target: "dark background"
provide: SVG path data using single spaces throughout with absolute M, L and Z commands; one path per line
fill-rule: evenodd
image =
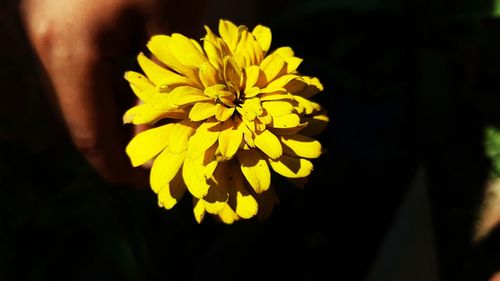
M 258 15 L 236 24 L 262 23 L 272 28 L 273 46 L 292 46 L 298 56 L 305 59 L 300 69 L 302 73 L 319 77 L 326 89 L 316 99 L 328 109 L 332 122 L 320 138 L 329 152 L 316 161 L 309 185 L 302 191 L 276 178 L 280 202 L 270 219 L 264 222 L 253 220 L 224 225 L 208 217 L 199 226 L 193 218 L 191 200 L 186 196 L 171 212 L 159 209 L 153 192 L 111 187 L 101 181 L 71 144 L 60 122 L 49 108 L 43 94 L 36 62 L 19 23 L 15 1 L 0 1 L 0 280 L 212 280 L 282 279 L 307 280 L 362 280 L 372 263 L 380 243 L 419 167 L 426 171 L 441 280 L 485 280 L 500 268 L 499 229 L 480 244 L 471 244 L 472 232 L 491 164 L 484 152 L 484 127 L 500 125 L 500 20 L 500 5 L 493 1 L 316 0 L 261 2 L 256 9 Z

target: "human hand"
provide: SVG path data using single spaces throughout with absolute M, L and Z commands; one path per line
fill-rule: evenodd
M 203 5 L 202 0 L 180 1 L 142 0 L 117 0 L 99 1 L 77 0 L 22 0 L 20 6 L 20 12 L 27 35 L 41 64 L 52 89 L 59 109 L 74 143 L 104 180 L 113 184 L 137 187 L 147 186 L 147 173 L 140 169 L 133 169 L 124 151 L 125 145 L 132 134 L 122 125 L 121 116 L 128 104 L 124 104 L 132 94 L 128 88 L 123 88 L 126 83 L 122 78 L 124 70 L 119 67 L 116 62 L 136 55 L 151 34 L 177 31 L 192 32 L 191 28 L 199 25 L 194 19 L 200 19 Z M 190 11 L 189 17 L 182 17 L 180 11 Z

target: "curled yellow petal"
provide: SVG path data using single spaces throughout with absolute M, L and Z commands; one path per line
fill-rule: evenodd
M 180 106 L 204 101 L 208 101 L 211 99 L 205 95 L 200 89 L 188 86 L 180 86 L 171 91 L 168 95 L 168 99 L 171 104 L 176 106 Z
M 292 48 L 287 46 L 283 47 L 280 47 L 273 51 L 273 54 L 277 54 L 283 57 L 284 58 L 292 57 L 294 56 L 294 52 Z
M 172 128 L 175 124 L 168 124 L 162 126 L 144 131 L 135 136 L 129 143 L 126 148 L 126 152 L 130 159 L 134 167 L 142 165 L 151 159 L 159 153 L 168 145 L 169 137 Z
M 221 126 L 219 122 L 212 118 L 204 122 L 198 127 L 193 135 L 189 139 L 188 145 L 188 149 L 189 157 L 193 158 L 197 158 L 215 143 L 219 137 Z
M 176 73 L 169 70 L 157 64 L 148 58 L 142 53 L 140 53 L 137 58 L 139 64 L 151 82 L 152 82 L 157 86 L 161 86 L 165 85 L 169 86 L 174 85 L 187 85 L 196 86 L 196 83 L 194 83 L 189 79 Z
M 192 83 L 194 83 L 199 86 L 201 86 L 196 68 L 185 65 L 177 59 L 175 55 L 172 52 L 170 46 L 172 38 L 170 36 L 162 35 L 153 35 L 147 44 L 148 49 L 150 50 L 153 55 L 170 68 L 174 70 L 178 73 L 190 79 Z
M 218 76 L 218 71 L 211 63 L 207 62 L 201 65 L 199 69 L 199 73 L 200 79 L 204 87 L 207 88 L 209 87 L 220 83 L 220 80 Z
M 200 174 L 200 170 L 204 171 L 204 167 L 200 159 L 191 159 L 190 157 L 186 157 L 182 169 L 182 175 L 187 188 L 192 195 L 197 198 L 203 198 L 208 192 L 210 186 L 207 182 L 204 174 Z
M 203 198 L 206 210 L 212 214 L 218 214 L 225 206 L 229 198 L 229 194 L 228 189 L 233 188 L 231 183 L 232 179 L 232 174 L 228 167 L 227 162 L 222 162 L 217 168 L 214 173 L 210 180 L 210 184 L 211 186 L 204 198 Z
M 174 125 L 169 136 L 169 149 L 174 153 L 180 153 L 187 149 L 189 137 L 194 133 L 199 123 L 188 120 L 182 120 Z
M 186 187 L 182 179 L 182 175 L 179 171 L 176 176 L 165 186 L 158 192 L 158 203 L 160 207 L 163 207 L 168 210 L 172 209 L 176 204 L 182 197 L 186 191 Z
M 268 51 L 270 47 L 272 39 L 272 35 L 271 30 L 267 27 L 260 25 L 258 25 L 253 29 L 252 34 L 253 34 L 260 45 L 264 53 Z
M 264 73 L 267 81 L 269 82 L 276 78 L 279 74 L 281 74 L 284 69 L 285 65 L 285 60 L 280 56 L 276 54 L 272 54 L 272 55 L 266 57 L 262 62 L 260 66 L 260 67 Z
M 271 180 L 271 176 L 269 168 L 264 158 L 260 152 L 254 149 L 248 150 L 242 150 L 238 151 L 237 155 L 241 170 L 241 171 L 250 185 L 255 191 L 257 193 L 261 193 L 267 190 L 270 186 Z
M 229 108 L 223 105 L 218 103 L 217 105 L 216 103 L 215 116 L 217 120 L 223 122 L 229 119 L 233 114 L 235 110 L 234 106 Z
M 247 188 L 248 184 L 247 184 L 238 164 L 238 162 L 232 161 L 231 166 L 232 184 L 234 187 L 230 195 L 233 199 L 235 205 L 233 209 L 234 209 L 238 216 L 245 219 L 248 219 L 256 215 L 258 211 L 258 205 L 256 200 Z
M 292 113 L 293 109 L 293 105 L 290 101 L 282 100 L 279 100 L 275 101 L 267 101 L 262 103 L 262 107 L 272 116 L 281 116 L 286 115 Z
M 306 136 L 298 134 L 287 136 L 281 136 L 280 139 L 283 145 L 284 151 L 287 154 L 294 156 L 302 157 L 307 158 L 316 158 L 320 156 L 322 152 L 322 147 L 319 141 L 318 141 Z
M 305 98 L 309 98 L 324 90 L 324 88 L 318 78 L 314 77 L 302 76 L 302 79 L 308 86 L 300 92 L 298 94 L 304 97 Z
M 200 47 L 197 42 L 193 42 L 188 38 L 181 34 L 173 33 L 169 42 L 169 47 L 171 51 L 178 61 L 184 65 L 194 67 L 196 68 L 207 61 L 207 60 Z
M 262 92 L 266 93 L 270 93 L 272 92 L 281 90 L 285 88 L 287 84 L 288 84 L 292 81 L 297 79 L 298 77 L 297 75 L 291 74 L 287 74 L 289 75 L 284 75 L 276 79 L 268 84 L 262 91 Z
M 272 159 L 275 159 L 281 156 L 283 152 L 282 149 L 281 143 L 278 139 L 274 134 L 267 130 L 264 131 L 256 134 L 254 138 L 254 142 L 256 147 L 257 147 Z
M 301 122 L 300 117 L 296 114 L 291 113 L 291 114 L 280 115 L 278 116 L 273 116 L 273 121 L 270 125 L 274 128 L 285 128 L 283 129 L 290 128 L 294 128 L 300 126 Z
M 231 159 L 236 153 L 243 139 L 243 132 L 240 127 L 242 122 L 236 123 L 231 119 L 229 119 L 223 123 L 219 137 L 219 149 L 220 153 L 225 160 Z
M 222 18 L 219 22 L 219 33 L 224 41 L 225 41 L 232 51 L 235 49 L 238 41 L 238 28 L 235 24 L 228 20 L 222 20 Z
M 237 214 L 234 210 L 232 210 L 230 206 L 226 203 L 224 206 L 224 208 L 218 213 L 218 217 L 222 220 L 221 221 L 227 224 L 231 224 L 238 220 L 239 218 Z
M 160 153 L 153 163 L 150 174 L 150 184 L 153 190 L 156 193 L 169 183 L 173 179 L 180 169 L 186 157 L 186 151 L 182 152 L 178 154 L 172 152 L 167 148 Z
M 295 57 L 290 57 L 285 59 L 286 65 L 286 73 L 288 74 L 293 73 L 297 70 L 301 63 L 302 63 L 303 59 Z
M 189 113 L 189 119 L 192 121 L 201 121 L 209 118 L 215 115 L 216 111 L 216 106 L 215 102 L 211 101 L 206 101 L 208 102 L 199 102 L 195 104 L 192 108 Z
M 157 91 L 154 85 L 143 75 L 139 73 L 132 71 L 127 71 L 123 77 L 130 83 L 131 88 L 138 98 L 142 101 L 146 101 L 150 100 Z
M 205 205 L 204 205 L 202 200 L 195 198 L 193 200 L 194 205 L 193 212 L 195 219 L 199 225 L 202 222 L 206 211 L 205 209 Z
M 286 155 L 282 155 L 281 157 L 275 160 L 269 158 L 269 163 L 273 170 L 279 174 L 285 177 L 292 178 L 301 178 L 309 176 L 313 168 L 312 164 L 309 160 L 302 158 L 298 158 Z

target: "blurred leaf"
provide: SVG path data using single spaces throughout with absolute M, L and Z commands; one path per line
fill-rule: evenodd
M 491 160 L 491 170 L 490 175 L 492 178 L 496 178 L 500 177 L 500 130 L 493 127 L 487 127 L 485 130 L 485 148 L 487 157 Z
M 493 8 L 492 12 L 494 17 L 500 17 L 500 0 L 494 0 L 493 4 Z

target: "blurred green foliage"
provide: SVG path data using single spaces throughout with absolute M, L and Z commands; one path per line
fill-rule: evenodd
M 486 153 L 492 163 L 491 174 L 491 178 L 500 178 L 500 130 L 494 127 L 487 127 L 485 130 L 485 145 Z

